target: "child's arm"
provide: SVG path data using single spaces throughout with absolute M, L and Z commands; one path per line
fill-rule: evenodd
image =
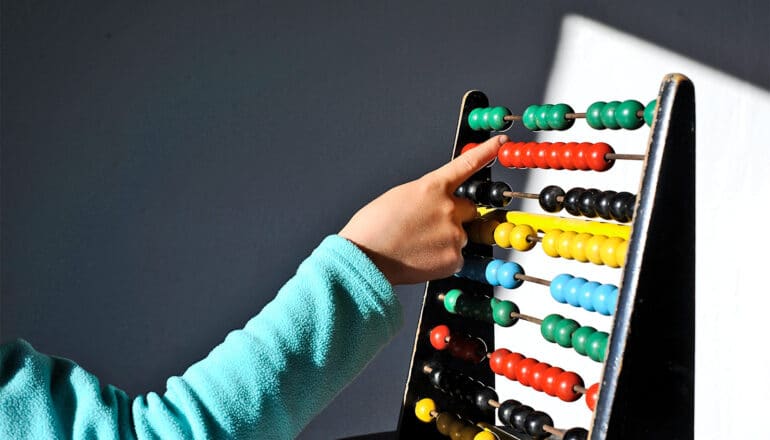
M 169 378 L 165 394 L 148 393 L 131 401 L 125 393 L 111 386 L 101 387 L 96 378 L 69 360 L 40 355 L 22 341 L 0 346 L 0 438 L 293 438 L 359 372 L 377 351 L 395 334 L 401 323 L 400 307 L 390 284 L 417 282 L 453 274 L 463 262 L 460 250 L 467 239 L 460 224 L 476 216 L 472 204 L 455 198 L 451 191 L 492 158 L 505 137 L 493 139 L 438 170 L 388 192 L 359 211 L 338 236 L 327 237 L 268 305 L 242 329 L 233 332 L 205 358 L 188 369 L 182 376 Z

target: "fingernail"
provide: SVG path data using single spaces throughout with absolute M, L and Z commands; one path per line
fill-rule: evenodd
M 501 135 L 498 137 L 498 141 L 501 145 L 509 141 L 507 135 Z

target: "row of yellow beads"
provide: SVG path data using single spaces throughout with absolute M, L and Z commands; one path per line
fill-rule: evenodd
M 620 228 L 611 228 L 626 226 L 596 222 L 590 222 L 594 227 L 590 229 L 588 223 L 578 224 L 578 230 L 564 230 L 541 225 L 537 229 L 546 231 L 541 240 L 544 252 L 551 257 L 559 257 L 613 267 L 620 267 L 624 265 L 628 244 L 627 237 L 622 237 L 624 230 Z M 501 222 L 494 219 L 481 219 L 469 224 L 467 230 L 470 242 L 492 245 L 495 244 L 503 248 L 512 248 L 519 251 L 527 251 L 533 248 L 538 240 L 538 236 L 535 227 L 525 223 Z M 555 223 L 564 226 L 571 226 L 567 223 Z M 609 236 L 600 232 L 612 232 Z
M 494 440 L 498 440 L 498 437 L 488 430 L 477 427 L 471 424 L 465 424 L 459 419 L 453 419 L 459 426 L 447 426 L 443 429 L 439 429 L 442 434 L 452 434 L 451 437 L 461 440 Z M 418 420 L 429 424 L 432 420 L 437 419 L 437 424 L 439 414 L 436 409 L 436 404 L 431 398 L 424 398 L 416 402 L 415 407 L 415 414 Z

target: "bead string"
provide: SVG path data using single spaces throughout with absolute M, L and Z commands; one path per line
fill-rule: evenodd
M 493 352 L 487 352 L 481 359 L 490 359 L 489 366 L 493 373 L 504 376 L 511 380 L 519 381 L 522 385 L 529 386 L 538 391 L 547 392 L 543 387 L 537 388 L 532 382 L 527 383 L 521 382 L 518 377 L 509 372 L 510 376 L 501 369 L 500 362 L 507 357 L 513 355 L 517 358 L 515 365 L 527 359 L 537 362 L 531 367 L 534 368 L 543 363 L 533 358 L 528 358 L 518 353 L 513 353 L 506 349 L 500 348 Z M 467 361 L 475 361 L 467 356 L 459 356 L 449 347 L 453 337 L 447 325 L 439 325 L 432 329 L 429 336 L 431 344 L 436 350 L 442 351 L 448 349 L 453 356 Z M 558 374 L 567 373 L 568 378 L 576 382 L 570 389 L 577 394 L 588 396 L 590 390 L 585 388 L 581 376 L 577 373 L 563 370 L 559 368 L 560 372 L 553 377 L 558 380 Z M 463 340 L 478 344 L 477 349 L 486 349 L 486 343 L 480 338 L 468 335 L 463 337 L 455 336 L 460 345 Z M 562 395 L 554 391 L 555 394 L 547 394 L 558 397 L 562 400 L 570 402 L 578 399 L 576 395 Z M 596 396 L 592 394 L 591 398 L 586 397 L 586 405 L 592 410 L 594 409 Z M 598 382 L 589 388 L 598 393 Z M 555 367 L 546 363 L 548 368 Z M 427 374 L 431 372 L 424 369 Z
M 540 326 L 540 332 L 542 337 L 549 342 L 557 344 L 565 348 L 572 348 L 579 354 L 601 363 L 605 358 L 609 337 L 609 333 L 598 330 L 590 326 L 582 326 L 576 321 L 558 314 L 551 314 L 542 319 L 520 313 L 518 306 L 511 301 L 492 298 L 471 296 L 472 299 L 484 301 L 489 300 L 490 306 L 486 311 L 490 314 L 485 316 L 484 310 L 477 307 L 481 304 L 476 304 L 474 309 L 466 309 L 469 316 L 480 320 L 498 324 L 503 327 L 510 327 L 517 323 L 520 319 Z M 458 289 L 453 289 L 445 294 L 441 293 L 436 296 L 443 304 L 448 313 L 465 315 L 466 311 L 457 310 L 457 303 L 463 292 Z M 577 340 L 573 341 L 573 334 L 577 334 Z

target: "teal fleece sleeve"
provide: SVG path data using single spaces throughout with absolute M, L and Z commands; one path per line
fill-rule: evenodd
M 373 263 L 355 245 L 338 236 L 329 236 L 314 251 L 268 305 L 242 329 L 231 332 L 206 358 L 189 367 L 182 376 L 168 379 L 166 391 L 162 395 L 152 392 L 130 400 L 126 393 L 110 385 L 101 386 L 98 379 L 69 360 L 42 355 L 21 339 L 0 346 L 0 439 L 40 438 L 51 439 L 65 438 L 212 439 L 292 439 L 348 383 L 359 373 L 382 346 L 388 342 L 401 326 L 401 308 L 390 284 Z

